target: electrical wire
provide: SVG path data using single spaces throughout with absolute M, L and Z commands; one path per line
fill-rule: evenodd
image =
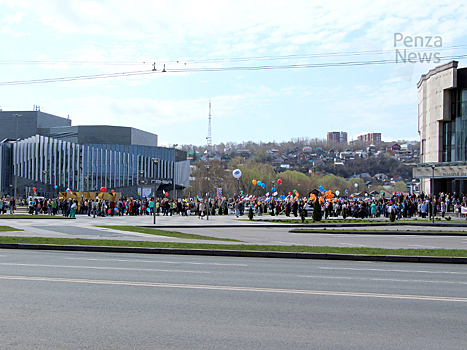
M 62 82 L 84 80 L 103 79 L 146 75 L 153 74 L 178 73 L 222 72 L 223 71 L 246 71 L 291 69 L 323 68 L 377 65 L 401 63 L 394 59 L 389 60 L 385 59 L 381 60 L 359 61 L 336 62 L 318 63 L 286 64 L 288 65 L 271 65 L 249 66 L 214 67 L 182 68 L 170 69 L 164 67 L 164 70 L 153 70 L 122 72 L 103 74 L 54 78 L 0 82 L 0 86 L 24 85 L 46 83 Z M 447 61 L 466 58 L 467 54 L 463 55 L 444 57 L 440 56 L 436 57 L 441 61 Z
M 168 60 L 158 61 L 158 64 L 171 64 L 175 63 L 187 65 L 189 64 L 206 63 L 237 62 L 259 61 L 266 60 L 282 60 L 295 59 L 316 58 L 350 56 L 375 55 L 382 55 L 394 52 L 395 49 L 403 49 L 396 47 L 390 50 L 376 50 L 354 51 L 348 51 L 306 54 L 279 55 L 271 56 L 249 56 L 243 57 L 221 58 L 182 60 Z M 154 62 L 114 61 L 96 61 L 52 60 L 0 60 L 0 65 L 19 65 L 17 64 L 32 65 L 59 64 L 76 65 L 105 65 L 124 66 L 147 65 L 153 65 Z M 432 51 L 436 50 L 436 52 L 442 51 L 462 49 L 467 47 L 467 45 L 457 45 L 446 47 L 410 47 L 411 52 L 424 51 Z

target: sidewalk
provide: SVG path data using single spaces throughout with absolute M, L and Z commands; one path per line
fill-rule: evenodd
M 388 233 L 380 232 L 378 236 L 390 238 L 391 234 L 396 238 L 406 235 L 415 244 L 429 245 L 427 236 L 456 236 L 453 231 L 467 231 L 464 219 L 452 223 L 438 222 L 433 226 L 427 222 L 409 222 L 402 220 L 389 225 L 378 220 L 371 223 L 331 224 L 311 224 L 307 225 L 267 222 L 279 218 L 264 215 L 251 221 L 245 216 L 237 218 L 233 215 L 223 216 L 210 216 L 201 220 L 196 216 L 156 216 L 156 225 L 152 224 L 155 218 L 151 216 L 95 217 L 80 214 L 74 219 L 40 219 L 34 216 L 26 218 L 16 218 L 7 214 L 10 218 L 0 216 L 0 226 L 10 226 L 24 231 L 1 232 L 0 236 L 75 238 L 142 241 L 222 244 L 227 243 L 222 241 L 199 240 L 175 238 L 164 236 L 122 231 L 96 226 L 141 226 L 190 233 L 203 234 L 211 237 L 240 239 L 241 243 L 227 242 L 229 244 L 296 245 L 316 245 L 343 246 L 317 242 L 321 237 L 335 236 L 335 243 L 354 245 L 365 244 L 353 240 L 355 236 L 362 236 L 361 232 L 355 232 L 354 229 L 361 230 L 382 231 L 390 229 L 401 230 Z M 337 259 L 371 261 L 466 263 L 467 258 L 408 257 L 331 254 L 291 253 L 207 250 L 140 248 L 92 247 L 35 245 L 0 244 L 0 248 L 71 250 L 159 254 L 192 254 L 261 257 L 323 259 Z M 296 229 L 312 229 L 323 230 L 324 226 L 328 232 L 305 234 Z M 432 234 L 420 234 L 421 242 L 412 230 L 433 230 Z M 302 222 L 298 218 L 279 216 L 281 220 Z M 456 249 L 466 249 L 464 244 L 455 243 Z M 457 242 L 462 243 L 466 240 L 459 237 Z M 375 232 L 368 232 L 369 237 Z M 447 237 L 452 240 L 456 237 Z

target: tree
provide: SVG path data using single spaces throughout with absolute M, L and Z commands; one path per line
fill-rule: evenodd
M 392 187 L 392 192 L 401 192 L 399 193 L 407 192 L 407 186 L 405 182 L 403 181 L 397 181 Z
M 321 221 L 322 217 L 321 206 L 319 202 L 319 198 L 316 198 L 314 205 L 312 217 L 313 221 Z
M 264 150 L 260 149 L 256 150 L 253 155 L 253 160 L 258 163 L 264 163 L 269 160 L 269 156 Z

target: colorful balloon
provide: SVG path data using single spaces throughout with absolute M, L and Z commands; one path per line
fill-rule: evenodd
M 101 187 L 100 190 L 101 192 L 105 193 L 107 191 L 106 187 Z
M 276 192 L 276 188 L 274 187 L 272 187 L 271 191 L 274 192 Z
M 257 180 L 253 179 L 252 182 L 252 184 L 256 186 L 257 184 Z
M 282 180 L 280 179 L 277 180 L 278 184 L 282 184 Z
M 36 191 L 36 187 L 33 187 L 33 191 Z
M 262 183 L 259 179 L 257 182 L 258 187 L 259 186 L 263 185 L 262 184 Z
M 264 190 L 265 187 L 265 184 L 263 183 L 262 182 L 261 186 Z
M 320 186 L 319 189 L 322 193 L 324 191 L 324 187 L 322 186 Z

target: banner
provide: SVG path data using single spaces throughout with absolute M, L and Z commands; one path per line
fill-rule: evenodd
M 217 188 L 217 197 L 222 197 L 222 188 Z
M 461 214 L 467 214 L 467 207 L 462 206 L 461 209 Z

